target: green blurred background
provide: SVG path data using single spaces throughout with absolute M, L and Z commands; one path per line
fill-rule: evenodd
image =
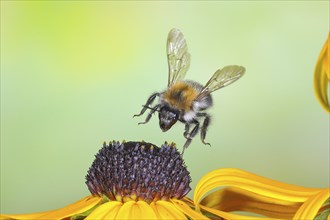
M 177 142 L 179 150 L 184 143 L 183 133 L 184 125 L 178 124 L 165 134 L 158 127 L 157 115 L 148 125 L 136 125 L 145 118 L 132 118 L 133 114 L 138 113 L 150 94 L 165 89 L 167 82 L 166 39 L 169 30 L 174 27 L 181 29 L 186 38 L 193 59 L 187 77 L 204 84 L 218 68 L 231 64 L 246 66 L 246 75 L 236 83 L 213 94 L 214 106 L 210 112 L 213 117 L 206 140 L 212 143 L 212 147 L 204 146 L 198 136 L 185 153 L 184 158 L 193 178 L 192 189 L 206 172 L 223 167 L 236 167 L 284 182 L 310 187 L 329 187 L 329 116 L 320 106 L 313 93 L 313 71 L 319 53 L 327 37 L 329 29 L 329 1 L 271 1 L 174 2 L 48 1 L 1 1 L 1 213 L 26 213 L 60 208 L 89 194 L 84 182 L 85 174 L 104 140 L 145 140 L 160 146 L 165 140 Z

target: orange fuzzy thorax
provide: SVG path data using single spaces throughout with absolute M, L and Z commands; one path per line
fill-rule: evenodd
M 163 96 L 164 100 L 174 108 L 185 111 L 186 112 L 190 110 L 192 105 L 192 102 L 197 98 L 198 92 L 194 87 L 190 85 L 183 81 L 181 81 L 176 83 L 171 86 L 164 92 Z

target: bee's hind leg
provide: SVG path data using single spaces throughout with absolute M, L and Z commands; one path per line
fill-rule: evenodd
M 145 111 L 149 108 L 150 108 L 149 105 L 151 105 L 155 99 L 156 97 L 160 95 L 160 93 L 156 92 L 158 93 L 153 93 L 148 99 L 146 103 L 143 107 L 139 114 L 136 114 L 132 117 L 135 117 L 143 115 Z
M 195 125 L 191 132 L 189 133 L 190 124 L 188 123 L 185 124 L 185 128 L 184 137 L 187 139 L 183 147 L 183 153 L 185 149 L 189 146 L 191 142 L 194 137 L 198 133 L 199 129 L 199 123 L 198 121 L 194 119 L 194 121 L 192 123 L 196 124 Z
M 202 124 L 201 131 L 201 140 L 203 144 L 211 146 L 211 144 L 206 142 L 205 141 L 206 134 L 208 126 L 209 126 L 210 120 L 210 115 L 209 115 L 206 113 L 198 113 L 197 116 L 200 117 L 204 117 L 203 126 Z
M 160 106 L 160 104 L 157 105 L 151 108 L 151 110 L 148 114 L 144 122 L 137 123 L 140 124 L 146 124 L 151 118 L 154 112 L 157 111 Z
M 187 123 L 185 125 L 185 130 L 183 136 L 187 139 L 189 136 L 190 125 L 191 124 Z

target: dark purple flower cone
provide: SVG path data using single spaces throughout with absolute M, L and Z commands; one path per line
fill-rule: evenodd
M 174 144 L 169 144 L 166 142 L 160 148 L 150 143 L 142 142 L 110 142 L 108 146 L 105 142 L 102 149 L 96 154 L 95 159 L 86 176 L 86 183 L 91 193 L 98 196 L 105 196 L 112 200 L 124 201 L 133 200 L 142 200 L 149 202 L 160 200 L 167 200 L 173 198 L 181 199 L 191 190 L 190 185 L 191 179 L 180 153 L 176 149 Z

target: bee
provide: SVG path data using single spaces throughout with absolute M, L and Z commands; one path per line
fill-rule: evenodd
M 143 115 L 147 109 L 151 109 L 144 122 L 138 124 L 143 124 L 147 123 L 155 112 L 158 112 L 159 123 L 160 129 L 164 132 L 168 131 L 177 121 L 184 123 L 185 127 L 183 136 L 187 139 L 183 147 L 183 152 L 190 144 L 193 138 L 198 134 L 199 130 L 202 143 L 206 145 L 211 145 L 205 141 L 206 133 L 211 120 L 210 115 L 206 112 L 213 104 L 211 93 L 228 85 L 239 79 L 245 73 L 245 67 L 234 65 L 230 65 L 216 71 L 204 86 L 197 82 L 189 80 L 183 80 L 190 65 L 190 57 L 185 38 L 179 29 L 173 29 L 168 33 L 167 44 L 167 55 L 169 71 L 168 72 L 168 81 L 167 88 L 161 92 L 155 92 L 149 97 L 139 114 L 134 115 L 134 117 Z M 158 103 L 152 107 L 152 104 L 158 96 Z

